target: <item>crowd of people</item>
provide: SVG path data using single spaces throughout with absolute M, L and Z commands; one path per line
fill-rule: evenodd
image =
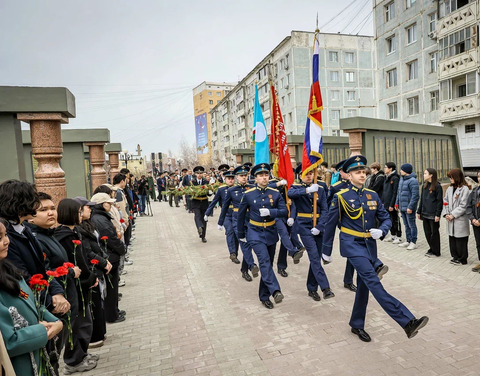
M 88 350 L 101 347 L 107 339 L 107 325 L 125 321 L 127 313 L 119 308 L 119 301 L 123 298 L 118 288 L 126 284 L 121 276 L 127 274 L 125 266 L 134 263 L 129 257 L 134 239 L 135 217 L 141 213 L 142 184 L 144 179 L 136 181 L 126 168 L 112 178 L 111 184 L 104 184 L 96 187 L 90 199 L 83 197 L 65 198 L 56 203 L 48 193 L 38 192 L 32 183 L 15 180 L 4 181 L 0 185 L 0 326 L 4 341 L 16 374 L 24 376 L 41 374 L 58 375 L 62 352 L 65 375 L 88 371 L 96 367 L 100 357 Z

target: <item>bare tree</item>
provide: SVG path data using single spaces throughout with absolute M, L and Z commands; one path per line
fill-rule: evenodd
M 195 143 L 189 145 L 183 138 L 180 143 L 179 153 L 179 157 L 182 161 L 182 166 L 188 167 L 192 168 L 199 164 L 198 160 L 197 151 L 195 144 Z

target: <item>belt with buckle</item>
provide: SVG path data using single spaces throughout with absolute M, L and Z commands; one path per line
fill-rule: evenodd
M 313 218 L 313 213 L 297 213 L 298 218 L 299 217 L 308 218 Z M 319 218 L 320 216 L 321 215 L 317 213 L 316 216 L 316 218 Z
M 249 222 L 251 224 L 260 227 L 269 227 L 275 225 L 275 220 L 268 222 L 258 222 L 250 219 Z
M 365 238 L 370 238 L 371 236 L 372 235 L 368 232 L 362 232 L 350 229 L 342 226 L 340 230 L 345 233 L 356 237 Z

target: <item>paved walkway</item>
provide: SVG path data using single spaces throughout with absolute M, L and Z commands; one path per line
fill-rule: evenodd
M 421 228 L 418 251 L 407 251 L 389 243 L 379 244 L 379 256 L 391 269 L 383 280 L 385 288 L 409 307 L 416 316 L 429 315 L 430 323 L 414 339 L 408 340 L 402 329 L 387 316 L 372 297 L 368 309 L 366 329 L 374 340 L 370 343 L 364 343 L 351 333 L 348 325 L 354 294 L 344 289 L 342 281 L 345 259 L 334 253 L 334 262 L 325 268 L 336 297 L 327 301 L 315 302 L 307 296 L 305 284 L 308 265 L 306 254 L 298 266 L 290 262 L 288 278 L 278 277 L 286 299 L 272 310 L 265 309 L 258 301 L 258 278 L 249 283 L 242 279 L 238 267 L 229 260 L 223 233 L 216 229 L 217 212 L 210 220 L 207 235 L 208 243 L 202 244 L 196 234 L 192 215 L 181 208 L 170 208 L 167 203 L 151 203 L 156 216 L 138 218 L 137 223 L 135 250 L 132 254 L 134 264 L 127 267 L 126 286 L 120 289 L 124 297 L 120 304 L 127 312 L 126 322 L 108 325 L 108 340 L 97 352 L 101 357 L 97 368 L 85 375 L 296 375 L 338 375 L 393 376 L 478 375 L 480 371 L 477 363 L 480 352 L 480 274 L 469 271 L 475 262 L 472 237 L 470 263 L 467 267 L 450 265 L 445 235 L 443 235 L 443 256 L 437 260 L 424 257 L 426 249 Z

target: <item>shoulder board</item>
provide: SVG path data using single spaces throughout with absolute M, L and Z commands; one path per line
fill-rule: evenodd
M 348 187 L 347 189 L 346 187 L 345 189 L 343 189 L 336 193 L 338 195 L 340 195 L 344 193 L 349 191 Z
M 273 178 L 268 181 L 270 182 L 278 182 L 279 180 L 275 178 Z
M 269 187 L 267 187 L 268 190 L 272 190 L 278 193 L 279 191 L 276 189 Z
M 377 192 L 373 190 L 366 188 L 364 188 L 364 191 L 372 192 L 376 194 Z
M 251 192 L 256 190 L 256 187 L 252 187 L 254 188 L 249 189 L 246 191 L 244 192 L 246 193 Z
M 336 186 L 342 183 L 342 181 L 340 180 L 336 182 L 331 186 Z
M 295 183 L 291 185 L 297 186 L 301 186 L 304 184 L 299 183 Z

